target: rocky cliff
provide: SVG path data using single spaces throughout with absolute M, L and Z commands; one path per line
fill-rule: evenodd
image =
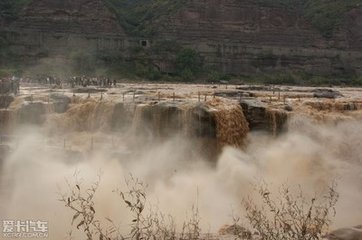
M 342 47 L 358 51 L 362 51 L 362 7 L 361 7 L 353 9 L 346 14 L 346 21 L 342 29 L 341 30 L 346 40 L 347 46 L 342 46 Z
M 75 1 L 67 0 L 58 1 L 50 0 L 39 0 L 37 1 L 32 1 L 24 10 L 19 19 L 10 26 L 12 28 L 30 30 L 30 29 L 38 31 L 59 33 L 63 32 L 68 33 L 99 34 L 112 34 L 121 35 L 125 33 L 119 25 L 117 19 L 105 6 L 101 0 L 79 0 Z
M 142 21 L 142 27 L 152 29 L 152 34 L 140 36 L 123 27 L 133 23 L 109 7 L 108 0 L 77 0 L 73 1 L 39 0 L 30 2 L 16 20 L 2 28 L 14 51 L 21 55 L 30 55 L 37 58 L 54 54 L 62 54 L 70 49 L 99 50 L 108 50 L 129 58 L 129 50 L 135 47 L 150 48 L 167 40 L 185 46 L 193 48 L 202 55 L 205 65 L 211 66 L 218 71 L 228 74 L 245 75 L 263 72 L 304 72 L 312 74 L 362 75 L 362 8 L 357 6 L 343 14 L 343 22 L 333 32 L 332 37 L 326 38 L 301 12 L 291 9 L 285 9 L 275 5 L 261 4 L 259 0 L 187 0 L 176 10 L 163 11 L 158 17 L 153 16 L 160 10 L 152 10 L 156 4 L 165 5 L 163 10 L 172 9 L 168 5 L 154 1 L 138 2 L 134 8 L 139 9 L 143 6 L 145 10 L 137 15 L 139 25 Z M 168 57 L 166 61 L 154 54 L 150 57 L 160 66 L 170 65 Z M 117 7 L 129 6 L 128 1 L 122 1 L 128 3 Z M 147 9 L 149 3 L 153 4 Z
M 354 73 L 361 74 L 361 58 L 362 30 L 360 21 L 362 8 L 356 8 L 347 13 L 344 25 L 337 29 L 332 38 L 326 38 L 315 28 L 301 14 L 296 11 L 261 5 L 258 1 L 248 0 L 237 1 L 233 0 L 212 0 L 196 1 L 190 0 L 185 7 L 176 14 L 169 17 L 167 21 L 154 23 L 164 27 L 158 33 L 160 39 L 173 39 L 193 46 L 205 56 L 207 62 L 213 64 L 223 72 L 237 74 L 247 73 L 268 72 L 277 70 L 282 71 L 288 71 L 292 70 L 303 71 L 314 74 L 326 74 L 330 73 L 341 74 L 352 71 Z
M 16 20 L 7 25 L 4 29 L 8 39 L 12 45 L 13 51 L 18 54 L 35 56 L 37 58 L 57 54 L 64 54 L 70 49 L 84 49 L 90 51 L 98 49 L 120 50 L 124 48 L 124 44 L 125 32 L 119 24 L 116 17 L 104 4 L 102 0 L 78 0 L 74 1 L 68 0 L 39 0 L 37 1 L 32 1 L 25 7 Z

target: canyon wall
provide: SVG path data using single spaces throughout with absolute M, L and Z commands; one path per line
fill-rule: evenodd
M 164 41 L 170 41 L 191 47 L 200 52 L 206 64 L 221 72 L 229 74 L 254 74 L 262 72 L 270 73 L 275 71 L 300 72 L 329 75 L 362 74 L 362 7 L 356 8 L 346 13 L 345 23 L 336 30 L 333 37 L 327 39 L 304 18 L 300 13 L 276 7 L 266 7 L 259 4 L 254 0 L 192 0 L 186 1 L 185 6 L 176 12 L 147 23 L 157 31 L 151 37 L 133 37 L 122 28 L 115 14 L 107 8 L 103 0 L 79 0 L 73 1 L 39 0 L 31 2 L 17 20 L 1 30 L 10 42 L 12 50 L 19 55 L 36 59 L 46 56 L 65 54 L 69 49 L 104 50 L 115 52 L 127 57 L 131 48 L 136 47 L 143 47 L 148 48 Z M 152 56 L 159 66 L 170 66 L 169 60 L 160 60 L 159 56 Z
M 206 62 L 212 64 L 223 72 L 235 74 L 281 71 L 302 71 L 314 74 L 346 73 L 345 72 L 361 74 L 362 44 L 361 29 L 362 8 L 357 8 L 346 14 L 346 24 L 338 29 L 334 37 L 330 39 L 324 38 L 318 30 L 314 28 L 298 13 L 279 8 L 263 7 L 255 1 L 251 0 L 238 1 L 234 0 L 210 0 L 198 1 L 190 0 L 185 8 L 169 18 L 160 31 L 160 39 L 173 39 L 193 46 L 203 54 Z
M 11 50 L 16 54 L 31 58 L 31 59 L 57 55 L 64 55 L 71 50 L 84 50 L 88 51 L 101 50 L 122 51 L 125 47 L 125 40 L 126 36 L 124 31 L 118 23 L 116 16 L 110 12 L 101 0 L 75 0 L 77 1 L 65 0 L 60 1 L 54 0 L 41 0 L 37 1 L 33 1 L 26 7 L 17 20 L 13 22 L 3 29 L 4 34 L 11 44 Z

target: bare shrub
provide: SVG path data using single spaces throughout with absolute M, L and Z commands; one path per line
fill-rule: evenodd
M 252 198 L 245 199 L 242 203 L 246 211 L 246 216 L 251 230 L 258 239 L 265 240 L 273 239 L 274 240 L 315 240 L 322 239 L 331 224 L 331 218 L 335 216 L 335 208 L 339 195 L 336 191 L 336 184 L 331 185 L 326 193 L 316 197 L 308 199 L 300 187 L 295 195 L 289 186 L 282 186 L 280 190 L 280 197 L 273 197 L 269 189 L 268 185 L 264 183 L 259 185 L 256 190 L 261 198 L 262 202 L 259 206 Z
M 182 231 L 179 235 L 176 230 L 176 225 L 172 216 L 164 214 L 156 208 L 145 211 L 145 207 L 147 203 L 147 197 L 146 192 L 147 186 L 140 180 L 131 175 L 126 181 L 127 190 L 123 191 L 119 190 L 115 191 L 121 198 L 125 205 L 130 211 L 132 215 L 132 220 L 130 224 L 131 229 L 129 234 L 121 234 L 111 219 L 105 218 L 109 224 L 102 225 L 100 220 L 95 217 L 96 210 L 95 209 L 94 197 L 99 186 L 100 178 L 88 188 L 83 191 L 80 183 L 77 180 L 74 186 L 67 181 L 67 184 L 69 189 L 67 194 L 63 193 L 61 195 L 60 201 L 65 203 L 65 206 L 74 212 L 72 221 L 72 225 L 76 224 L 76 229 L 83 232 L 88 240 L 93 240 L 97 239 L 102 240 L 128 239 L 135 240 L 196 240 L 201 239 L 201 233 L 199 212 L 198 207 L 192 206 L 192 216 L 183 225 Z M 69 239 L 72 239 L 72 232 L 69 232 Z
M 194 240 L 201 239 L 201 235 L 200 220 L 198 205 L 194 206 L 193 205 L 192 208 L 191 215 L 188 220 L 183 223 L 183 226 L 182 231 L 180 235 L 180 240 Z
M 60 194 L 61 198 L 59 200 L 65 203 L 65 206 L 73 211 L 74 213 L 71 223 L 72 225 L 76 224 L 76 229 L 84 232 L 88 240 L 99 239 L 99 240 L 124 239 L 120 233 L 118 232 L 113 223 L 109 218 L 108 221 L 113 225 L 108 226 L 106 230 L 102 227 L 100 220 L 95 218 L 95 212 L 96 214 L 94 199 L 95 195 L 100 183 L 100 175 L 98 175 L 98 179 L 88 188 L 82 189 L 81 185 L 77 179 L 74 185 L 67 181 L 68 190 L 68 194 L 62 193 Z M 69 238 L 72 239 L 72 233 L 70 230 L 69 234 Z
M 261 204 L 257 204 L 254 197 L 245 199 L 241 202 L 245 208 L 247 225 L 243 226 L 239 223 L 240 219 L 233 215 L 234 224 L 225 229 L 226 234 L 233 234 L 235 239 L 287 240 L 320 240 L 326 234 L 331 223 L 331 219 L 335 214 L 335 206 L 339 197 L 335 184 L 331 185 L 325 193 L 310 199 L 306 196 L 300 188 L 296 192 L 287 186 L 282 186 L 279 192 L 279 196 L 273 197 L 267 184 L 263 183 L 257 186 L 256 190 L 261 199 Z M 83 232 L 88 240 L 117 240 L 121 239 L 140 240 L 196 240 L 207 239 L 211 237 L 202 234 L 198 204 L 193 206 L 189 217 L 183 224 L 180 232 L 178 234 L 176 225 L 172 217 L 164 214 L 155 207 L 145 209 L 147 204 L 146 185 L 138 179 L 131 176 L 126 181 L 126 191 L 119 190 L 115 191 L 120 197 L 126 208 L 130 211 L 132 218 L 130 225 L 131 229 L 128 234 L 121 234 L 111 219 L 106 218 L 106 223 L 99 221 L 96 217 L 94 198 L 100 182 L 100 178 L 88 188 L 84 188 L 77 182 L 73 185 L 68 182 L 69 194 L 61 194 L 60 201 L 64 202 L 66 207 L 74 212 L 72 222 L 78 230 Z
M 150 209 L 147 214 L 144 212 L 147 201 L 146 190 L 147 186 L 143 182 L 136 178 L 131 175 L 130 174 L 130 178 L 126 180 L 127 191 L 123 192 L 118 190 L 118 192 L 126 206 L 129 209 L 133 216 L 133 219 L 131 225 L 131 231 L 128 237 L 130 239 L 141 240 L 139 239 L 146 240 L 156 239 L 167 240 L 172 240 L 176 239 L 176 227 L 172 216 L 165 217 L 165 215 L 156 209 L 154 210 Z

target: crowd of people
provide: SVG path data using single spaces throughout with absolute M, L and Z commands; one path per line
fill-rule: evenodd
M 12 93 L 16 95 L 19 91 L 20 87 L 20 84 L 29 84 L 33 83 L 48 86 L 52 88 L 57 88 L 72 87 L 70 88 L 83 87 L 93 86 L 102 87 L 116 87 L 117 81 L 108 77 L 97 77 L 79 76 L 75 76 L 66 78 L 62 78 L 54 76 L 39 76 L 32 78 L 27 77 L 23 78 L 19 78 L 14 76 L 12 77 L 0 78 L 0 94 L 7 94 Z
M 81 87 L 95 86 L 102 87 L 109 87 L 116 86 L 116 79 L 112 80 L 108 77 L 89 77 L 84 75 L 82 76 L 75 76 L 66 78 L 62 78 L 53 76 L 38 76 L 33 82 L 44 85 L 49 85 L 61 88 L 65 85 L 72 87 L 70 88 Z
M 72 88 L 76 87 L 77 86 L 84 86 L 82 87 L 92 86 L 107 87 L 116 86 L 116 82 L 115 78 L 113 81 L 108 77 L 92 77 L 92 78 L 84 76 L 80 77 L 79 76 L 75 77 L 71 77 L 70 80 L 70 84 Z

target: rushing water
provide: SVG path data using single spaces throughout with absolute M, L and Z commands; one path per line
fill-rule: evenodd
M 361 146 L 362 126 L 361 121 L 347 120 L 332 124 L 316 124 L 308 119 L 294 116 L 289 122 L 288 132 L 280 135 L 260 133 L 249 133 L 248 124 L 239 105 L 234 102 L 214 100 L 204 104 L 195 103 L 139 104 L 128 104 L 72 98 L 68 110 L 63 113 L 57 112 L 45 101 L 27 108 L 16 102 L 10 107 L 12 118 L 2 112 L 1 125 L 11 130 L 12 138 L 6 143 L 13 149 L 3 160 L 1 168 L 0 219 L 41 219 L 49 221 L 51 239 L 62 239 L 70 228 L 72 214 L 58 199 L 58 193 L 67 191 L 65 178 L 72 182 L 76 177 L 83 187 L 91 184 L 101 171 L 101 184 L 96 196 L 96 206 L 98 219 L 110 218 L 115 220 L 123 229 L 127 229 L 130 217 L 125 208 L 121 206 L 121 199 L 112 190 L 124 188 L 124 179 L 130 172 L 148 184 L 149 205 L 175 217 L 176 223 L 181 224 L 193 204 L 198 203 L 203 230 L 216 232 L 221 226 L 232 222 L 231 212 L 243 215 L 241 199 L 252 195 L 252 183 L 261 178 L 276 188 L 284 183 L 300 185 L 307 194 L 322 191 L 334 180 L 338 181 L 341 198 L 338 204 L 334 226 L 356 225 L 362 222 L 362 195 L 359 191 L 362 187 L 362 150 Z M 269 113 L 270 120 L 275 129 L 279 113 Z

